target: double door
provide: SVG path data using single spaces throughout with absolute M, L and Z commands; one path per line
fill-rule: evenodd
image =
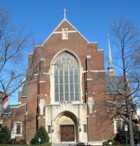
M 74 125 L 61 125 L 61 129 L 60 127 L 61 131 L 61 141 L 63 142 L 66 141 L 64 142 L 70 141 L 74 141 Z

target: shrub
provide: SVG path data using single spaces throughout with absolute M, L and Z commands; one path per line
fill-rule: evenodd
M 125 132 L 123 129 L 119 131 L 116 135 L 114 139 L 116 143 L 125 144 L 126 144 L 126 137 L 127 139 L 127 140 L 128 145 L 130 141 L 129 138 L 129 134 L 128 130 L 126 134 L 126 130 Z M 138 130 L 138 129 L 137 125 L 133 124 L 133 134 L 135 143 L 138 143 L 139 139 L 140 133 Z
M 10 132 L 8 128 L 9 127 L 2 127 L 0 131 L 0 144 L 4 144 L 8 142 L 10 139 Z
M 111 145 L 115 145 L 115 141 L 112 139 L 107 140 L 109 141 L 103 142 L 103 145 L 105 146 L 109 146 L 110 144 L 109 143 L 111 142 Z
M 49 142 L 49 137 L 47 132 L 44 126 L 43 126 L 39 127 L 39 128 L 34 137 L 31 141 L 30 143 L 33 144 L 39 144 L 39 137 L 41 139 L 40 144 L 46 143 Z
M 110 141 L 112 146 L 113 145 L 115 144 L 115 140 L 114 139 L 110 139 L 107 141 L 109 145 Z
M 116 134 L 116 137 L 114 138 L 115 142 L 121 143 L 120 144 L 125 144 L 126 143 L 126 132 L 125 131 L 120 131 Z M 129 143 L 129 139 L 127 134 L 127 143 Z M 128 133 L 127 133 L 128 134 Z

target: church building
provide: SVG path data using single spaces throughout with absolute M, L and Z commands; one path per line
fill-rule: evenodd
M 33 53 L 28 55 L 28 60 L 27 79 L 19 90 L 18 99 L 19 105 L 11 107 L 11 127 L 14 125 L 16 139 L 20 141 L 24 139 L 28 144 L 34 136 L 37 129 L 41 126 L 45 127 L 49 135 L 51 143 L 78 143 L 80 142 L 95 145 L 102 145 L 103 142 L 113 138 L 117 131 L 116 119 L 111 119 L 106 105 L 107 98 L 114 92 L 111 88 L 109 88 L 108 78 L 116 77 L 115 71 L 112 64 L 110 45 L 108 45 L 109 53 L 109 62 L 108 71 L 105 70 L 104 59 L 104 51 L 98 47 L 98 43 L 89 41 L 70 23 L 66 17 L 66 13 L 64 13 L 64 17 L 63 19 L 43 43 L 35 46 Z

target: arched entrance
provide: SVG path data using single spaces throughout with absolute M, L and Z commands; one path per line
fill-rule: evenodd
M 76 115 L 69 111 L 65 111 L 61 113 L 55 118 L 54 123 L 55 134 L 59 142 L 77 142 L 78 140 L 78 121 Z

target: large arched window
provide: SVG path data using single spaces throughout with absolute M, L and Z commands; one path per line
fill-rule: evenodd
M 54 68 L 54 77 L 55 95 L 55 99 L 56 103 L 58 101 L 78 101 L 79 99 L 79 64 L 76 58 L 70 53 L 65 51 L 65 52 L 62 53 L 56 58 Z

